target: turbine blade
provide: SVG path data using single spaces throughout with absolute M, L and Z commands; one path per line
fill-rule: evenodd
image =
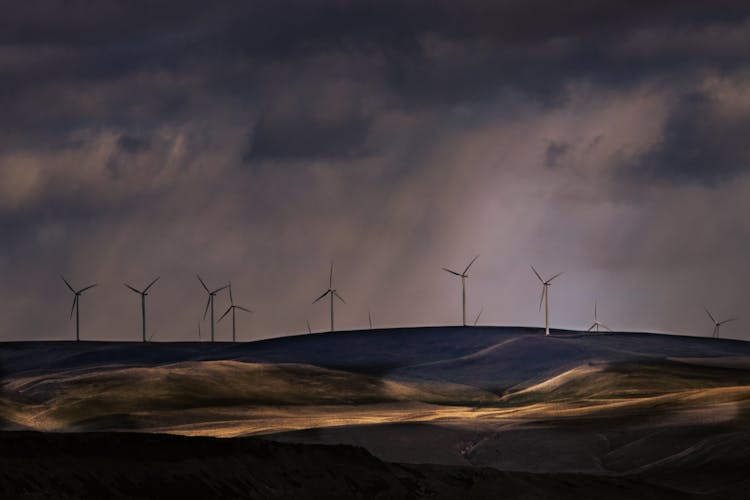
M 141 294 L 141 291 L 138 290 L 132 286 L 126 283 L 123 283 L 124 287 L 125 286 L 136 293 Z
M 205 283 L 200 276 L 196 274 L 196 275 L 203 287 L 206 291 L 208 293 L 210 293 L 210 291 L 206 284 Z
M 478 259 L 479 255 L 476 255 L 465 268 L 462 274 L 466 274 L 473 263 Z
M 232 310 L 233 306 L 230 306 L 220 318 L 218 319 L 217 323 L 219 322 Z
M 229 287 L 229 285 L 225 285 L 225 286 L 220 287 L 210 292 L 212 295 L 217 293 L 220 291 L 225 289 Z
M 329 285 L 329 289 L 333 289 L 333 284 L 332 280 L 333 274 L 333 263 L 332 261 L 330 266 Z
M 599 326 L 603 328 L 608 331 L 612 332 L 612 329 L 605 325 L 606 324 L 600 323 L 599 322 Z
M 722 325 L 729 322 L 735 321 L 739 318 L 732 318 L 721 321 L 717 324 Z
M 92 288 L 97 286 L 97 284 L 93 284 L 83 288 L 76 293 L 80 294 Z
M 234 305 L 233 298 L 231 282 L 229 282 L 229 288 L 230 304 Z
M 534 265 L 530 266 L 532 270 L 537 277 L 540 281 L 540 282 L 544 283 L 544 281 L 540 274 L 539 274 L 533 266 Z
M 70 319 L 72 319 L 74 310 L 78 300 L 78 295 L 75 295 L 74 298 L 71 309 L 70 315 Z
M 705 306 L 704 309 L 708 315 L 709 317 L 715 325 L 717 323 L 716 321 L 710 312 Z
M 344 299 L 335 291 L 331 292 L 340 300 L 344 303 L 346 303 Z
M 211 299 L 210 295 L 207 300 L 206 306 L 204 311 L 203 318 L 204 319 L 206 318 L 207 312 L 208 312 L 211 300 Z
M 542 304 L 544 300 L 545 292 L 545 286 L 544 288 L 543 286 L 542 291 L 540 298 L 539 307 L 539 311 L 541 311 Z
M 596 323 L 595 323 L 591 325 L 586 331 L 589 332 L 596 326 Z
M 483 311 L 483 307 L 482 307 L 476 317 L 473 325 L 476 326 L 479 319 L 480 318 Z
M 323 298 L 331 292 L 331 290 L 328 290 L 325 292 L 320 296 L 311 303 L 313 304 L 317 302 Z
M 551 282 L 553 280 L 563 274 L 565 273 L 563 272 L 559 272 L 561 273 L 558 273 L 553 276 L 548 280 L 547 279 L 547 283 Z
M 158 277 L 152 281 L 144 290 L 143 293 L 146 293 L 151 287 L 152 286 L 161 278 L 159 277 Z
M 61 275 L 60 276 L 61 278 L 65 283 L 70 290 L 71 292 L 75 293 L 75 291 L 73 288 L 65 278 Z
M 239 309 L 249 313 L 253 313 L 253 311 L 241 306 L 237 305 L 232 305 L 237 309 Z
M 445 271 L 457 276 L 459 277 L 463 276 L 461 274 L 452 270 L 443 267 L 442 269 Z

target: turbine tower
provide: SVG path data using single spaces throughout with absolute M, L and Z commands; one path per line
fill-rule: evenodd
M 441 268 L 445 271 L 461 278 L 462 292 L 462 322 L 463 326 L 467 326 L 466 321 L 466 294 L 465 279 L 469 277 L 467 273 L 472 264 L 476 261 L 479 256 L 478 254 L 471 260 L 462 273 L 457 272 L 447 268 Z
M 600 327 L 607 331 L 611 332 L 612 330 L 604 324 L 599 321 L 598 322 L 597 309 L 597 304 L 595 301 L 594 308 L 594 323 L 588 328 L 587 332 L 591 332 L 594 328 L 597 334 L 600 330 Z
M 712 337 L 719 338 L 720 328 L 723 324 L 733 321 L 737 320 L 739 318 L 732 318 L 721 321 L 717 321 L 708 309 L 704 307 L 705 310 L 711 320 L 714 324 L 714 328 L 713 332 Z
M 222 290 L 228 287 L 229 285 L 223 286 L 211 291 L 204 282 L 198 274 L 197 277 L 208 295 L 208 298 L 205 310 L 204 311 L 203 320 L 205 318 L 210 306 L 211 314 L 211 342 L 214 342 L 215 337 L 214 332 L 215 323 L 214 322 L 214 298 L 217 293 Z
M 545 320 L 546 336 L 550 336 L 549 329 L 549 288 L 552 280 L 564 273 L 561 272 L 556 274 L 549 279 L 545 281 L 533 266 L 530 266 L 532 270 L 541 283 L 543 287 L 539 305 L 539 310 L 541 310 L 542 301 L 544 302 L 545 308 Z
M 80 342 L 80 317 L 79 310 L 80 296 L 86 291 L 98 285 L 97 284 L 93 284 L 80 289 L 76 291 L 64 277 L 60 275 L 61 278 L 69 289 L 74 295 L 74 298 L 70 314 L 70 318 L 72 319 L 74 310 L 75 311 L 76 323 L 76 342 Z
M 123 283 L 123 285 L 141 296 L 142 327 L 142 340 L 144 343 L 147 341 L 146 336 L 146 323 L 145 302 L 145 298 L 148 294 L 148 290 L 161 278 L 157 277 L 145 288 L 141 291 L 126 283 Z
M 333 287 L 333 263 L 331 263 L 329 279 L 329 287 L 323 294 L 313 301 L 313 304 L 319 301 L 328 295 L 330 295 L 330 310 L 331 332 L 335 331 L 334 330 L 334 296 L 339 299 L 342 303 L 346 303 Z
M 219 323 L 231 310 L 232 314 L 232 342 L 236 342 L 236 313 L 235 315 L 236 309 L 238 309 L 252 314 L 252 311 L 242 306 L 234 304 L 233 299 L 231 281 L 228 286 L 229 290 L 230 300 L 230 306 L 223 315 L 218 319 Z
M 371 312 L 368 308 L 368 313 L 369 329 L 372 330 L 373 328 L 373 326 Z

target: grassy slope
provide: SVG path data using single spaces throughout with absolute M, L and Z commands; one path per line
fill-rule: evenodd
M 733 390 L 742 396 L 742 400 L 750 398 L 750 371 L 717 367 L 709 367 L 666 361 L 637 362 L 610 363 L 597 365 L 582 365 L 545 381 L 514 393 L 506 395 L 503 399 L 504 403 L 512 405 L 526 405 L 541 402 L 548 403 L 598 401 L 604 403 L 614 400 L 641 399 L 656 398 L 668 395 L 681 395 L 689 399 L 702 392 L 708 397 L 712 394 L 723 394 Z
M 13 401 L 0 401 L 0 417 L 36 428 L 60 428 L 110 416 L 125 417 L 165 411 L 189 420 L 191 408 L 244 408 L 246 419 L 266 406 L 355 406 L 373 403 L 416 401 L 468 408 L 445 415 L 463 419 L 474 407 L 483 407 L 471 417 L 486 415 L 490 408 L 513 409 L 515 418 L 546 418 L 552 415 L 578 417 L 585 412 L 660 411 L 729 403 L 747 404 L 750 381 L 747 371 L 668 362 L 669 356 L 743 354 L 750 344 L 731 341 L 643 334 L 586 335 L 566 334 L 544 339 L 533 329 L 501 328 L 419 328 L 311 335 L 240 344 L 39 343 L 0 344 L 0 353 L 11 376 L 5 385 Z M 325 368 L 346 359 L 350 371 Z M 305 360 L 320 363 L 318 367 L 299 362 Z M 504 397 L 495 396 L 489 390 L 507 393 Z M 223 415 L 205 417 L 219 421 Z
M 16 414 L 23 411 L 40 413 L 56 428 L 106 416 L 215 407 L 253 407 L 295 405 L 358 405 L 402 401 L 415 401 L 448 404 L 478 404 L 496 402 L 499 398 L 482 390 L 449 384 L 422 383 L 416 384 L 400 383 L 366 375 L 295 364 L 274 365 L 231 361 L 182 362 L 160 367 L 116 369 L 80 374 L 41 376 L 18 380 L 9 385 L 26 405 L 16 409 Z M 12 414 L 10 404 L 6 414 Z

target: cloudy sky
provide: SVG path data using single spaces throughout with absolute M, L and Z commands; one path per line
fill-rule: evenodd
M 335 261 L 335 285 L 348 303 L 337 308 L 337 328 L 366 328 L 369 308 L 376 326 L 453 324 L 460 321 L 460 282 L 440 267 L 461 268 L 478 253 L 468 284 L 468 314 L 471 320 L 483 306 L 481 324 L 543 325 L 538 306 L 540 288 L 528 265 L 547 275 L 565 271 L 550 290 L 553 326 L 585 329 L 592 321 L 594 300 L 598 301 L 600 319 L 614 328 L 704 335 L 713 330 L 703 305 L 722 317 L 747 316 L 723 328 L 726 337 L 749 339 L 750 225 L 750 10 L 744 1 L 561 2 L 557 1 L 359 1 L 189 2 L 29 1 L 4 6 L 0 22 L 0 279 L 1 339 L 70 339 L 75 329 L 68 316 L 73 298 L 59 277 L 60 272 L 76 287 L 99 283 L 80 303 L 83 339 L 136 339 L 140 336 L 139 298 L 121 284 L 126 281 L 139 288 L 161 275 L 149 298 L 149 334 L 160 340 L 196 339 L 206 297 L 195 273 L 215 287 L 232 280 L 236 301 L 256 312 L 238 316 L 239 338 L 246 340 L 298 333 L 328 328 L 328 305 L 310 303 L 327 288 L 329 263 Z M 229 339 L 230 323 L 218 323 L 217 338 Z M 219 295 L 216 309 L 223 313 L 229 298 Z

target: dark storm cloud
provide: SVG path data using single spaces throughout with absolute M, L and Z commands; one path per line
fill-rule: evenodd
M 553 141 L 551 141 L 547 147 L 545 153 L 545 166 L 550 167 L 556 167 L 561 160 L 570 149 L 570 144 L 560 143 Z
M 151 140 L 147 137 L 141 137 L 127 134 L 123 134 L 118 139 L 117 143 L 120 150 L 127 153 L 134 154 L 145 152 L 149 150 L 151 145 Z
M 349 157 L 366 154 L 366 141 L 369 125 L 365 119 L 351 119 L 328 121 L 320 121 L 306 117 L 291 117 L 287 120 L 274 120 L 263 116 L 255 126 L 249 150 L 243 157 L 246 162 L 269 159 L 292 160 L 315 160 L 323 158 Z
M 706 92 L 695 92 L 682 97 L 672 109 L 666 122 L 663 136 L 650 152 L 637 159 L 636 173 L 650 179 L 676 183 L 697 182 L 710 185 L 731 180 L 750 169 L 750 110 L 722 110 L 720 105 L 712 95 Z
M 737 65 L 741 53 L 729 58 L 690 47 L 671 47 L 663 57 L 659 38 L 643 51 L 613 53 L 613 49 L 638 30 L 683 32 L 722 22 L 724 28 L 741 24 L 748 14 L 740 2 L 718 2 L 707 8 L 700 2 L 618 2 L 594 4 L 590 2 L 512 1 L 489 4 L 485 2 L 309 2 L 287 1 L 270 3 L 222 2 L 209 8 L 203 2 L 187 2 L 174 9 L 171 2 L 118 3 L 35 2 L 12 9 L 0 22 L 0 38 L 14 63 L 4 73 L 4 88 L 24 94 L 31 88 L 46 87 L 53 83 L 97 82 L 101 84 L 146 71 L 193 77 L 188 89 L 177 86 L 164 92 L 156 82 L 142 82 L 145 88 L 131 87 L 107 102 L 127 114 L 135 90 L 139 99 L 149 99 L 153 93 L 152 115 L 169 117 L 175 109 L 189 104 L 190 92 L 248 92 L 262 79 L 268 64 L 299 60 L 314 53 L 356 53 L 359 57 L 383 60 L 381 78 L 396 99 L 404 93 L 406 101 L 420 98 L 430 105 L 451 100 L 475 100 L 493 93 L 502 85 L 518 85 L 543 97 L 560 86 L 560 80 L 573 77 L 603 78 L 613 83 L 640 77 L 638 69 L 656 70 L 672 61 L 673 67 L 682 68 L 688 63 Z M 67 112 L 60 120 L 76 119 Z M 55 109 L 46 110 L 54 119 Z M 5 103 L 14 109 L 12 98 Z

